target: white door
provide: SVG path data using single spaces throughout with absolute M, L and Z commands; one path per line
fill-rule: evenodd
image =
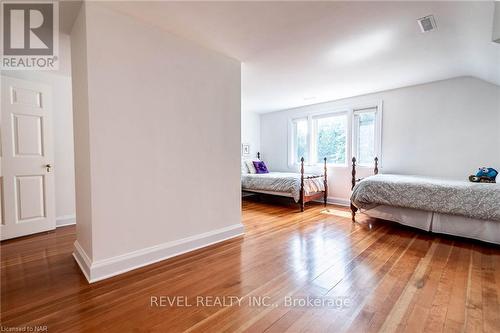
M 52 124 L 51 113 L 52 109 L 51 90 L 48 86 L 38 83 L 1 76 L 1 112 L 2 184 L 3 210 L 2 222 L 0 226 L 0 239 L 3 240 L 49 230 L 55 229 L 55 207 Z

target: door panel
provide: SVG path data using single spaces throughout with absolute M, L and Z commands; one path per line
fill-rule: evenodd
M 54 229 L 55 225 L 54 169 L 45 167 L 53 164 L 53 156 L 51 118 L 52 97 L 50 87 L 39 83 L 21 80 L 2 76 L 2 112 L 1 116 L 2 130 L 1 134 L 2 144 L 2 194 L 3 198 L 2 207 L 3 211 L 2 222 L 0 226 L 0 236 L 2 240 Z
M 36 176 L 20 176 L 16 177 L 16 194 L 17 202 L 16 200 L 17 212 L 18 212 L 16 222 L 32 221 L 34 219 L 41 219 L 45 218 L 45 196 L 44 175 L 38 175 Z
M 13 117 L 13 135 L 15 156 L 43 156 L 42 120 L 41 116 L 14 114 Z
M 40 108 L 43 106 L 41 105 L 42 97 L 41 99 L 42 93 L 35 90 L 25 89 L 18 86 L 11 86 L 11 98 L 12 104 L 24 105 L 35 108 Z

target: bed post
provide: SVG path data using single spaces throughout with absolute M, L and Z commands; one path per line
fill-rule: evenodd
M 375 165 L 374 170 L 374 174 L 377 175 L 379 171 L 378 166 L 378 157 L 375 157 L 374 159 Z
M 356 184 L 356 159 L 354 156 L 352 159 L 352 185 L 351 190 L 353 189 Z M 352 214 L 352 222 L 355 222 L 355 217 L 357 209 L 353 204 L 351 200 L 350 206 Z
M 352 179 L 351 184 L 352 182 L 351 190 L 353 189 L 356 184 L 356 159 L 354 156 L 352 159 Z
M 261 160 L 260 159 L 260 152 L 257 152 L 257 159 Z
M 325 156 L 324 161 L 324 204 L 325 208 L 327 204 L 328 190 L 327 173 L 327 159 Z
M 304 192 L 304 159 L 305 158 L 301 157 L 301 176 L 300 193 L 300 197 L 299 201 L 301 212 L 305 211 L 304 210 L 305 205 L 304 198 L 305 193 Z

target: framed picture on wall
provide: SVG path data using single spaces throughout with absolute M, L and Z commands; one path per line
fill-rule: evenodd
M 242 146 L 242 155 L 245 156 L 249 156 L 250 154 L 250 144 L 246 143 L 243 143 Z

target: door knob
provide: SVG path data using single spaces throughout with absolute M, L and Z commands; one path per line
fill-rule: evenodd
M 50 172 L 52 167 L 51 164 L 46 164 L 45 167 L 47 172 Z

